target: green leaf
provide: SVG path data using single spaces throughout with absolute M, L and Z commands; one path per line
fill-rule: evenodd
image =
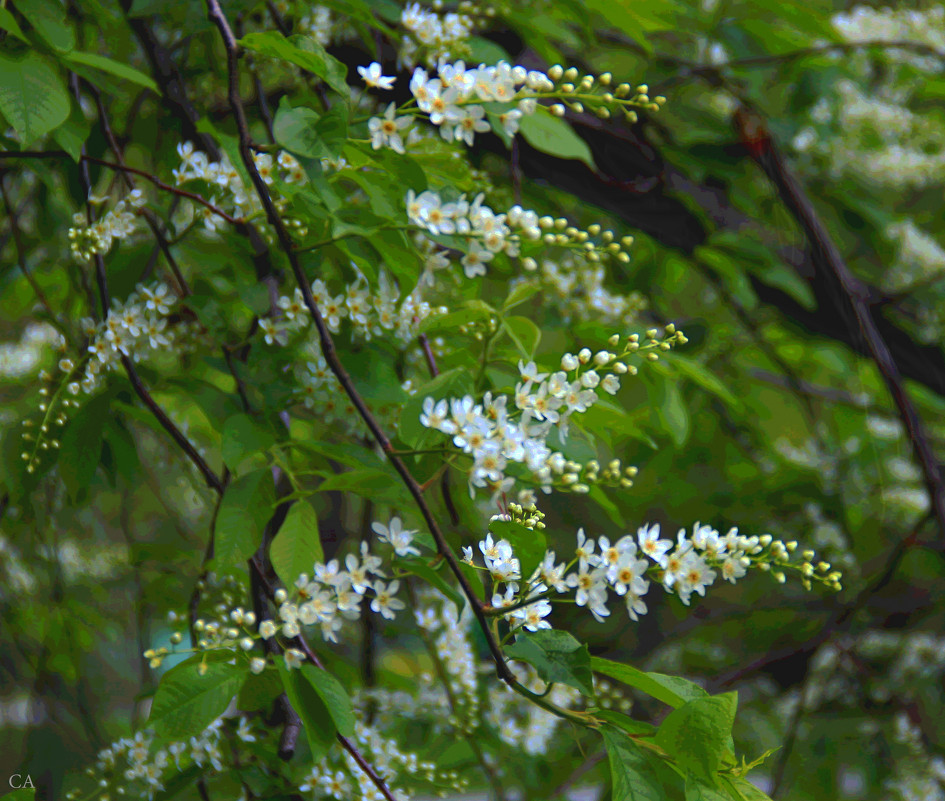
M 523 580 L 529 579 L 544 557 L 547 549 L 547 542 L 545 534 L 541 530 L 530 529 L 518 522 L 501 520 L 491 520 L 488 526 L 490 532 L 498 538 L 508 540 L 521 564 L 521 575 Z
M 159 88 L 152 78 L 135 68 L 107 57 L 98 54 L 79 51 L 73 51 L 63 58 L 69 65 L 79 65 L 96 69 L 150 90 L 156 94 L 160 94 Z
M 267 450 L 274 444 L 275 439 L 271 432 L 263 427 L 247 414 L 241 413 L 229 417 L 223 424 L 221 451 L 224 463 L 233 471 L 247 455 Z
M 604 720 L 616 727 L 631 735 L 639 735 L 652 737 L 656 732 L 658 728 L 648 722 L 636 720 L 623 713 L 608 709 L 599 709 L 593 711 L 594 717 Z
M 517 635 L 514 643 L 505 649 L 509 656 L 526 662 L 535 667 L 540 677 L 546 681 L 566 684 L 579 690 L 584 694 L 590 696 L 594 694 L 593 679 L 590 667 L 590 657 L 586 645 L 579 642 L 570 633 L 552 629 L 545 629 L 535 632 L 523 632 Z
M 277 142 L 294 153 L 309 158 L 328 158 L 337 159 L 340 155 L 347 137 L 347 108 L 341 103 L 322 115 L 311 109 L 303 107 L 292 108 L 284 96 L 281 101 L 274 120 L 274 132 Z
M 198 654 L 169 670 L 162 678 L 155 695 L 148 720 L 148 725 L 154 728 L 158 735 L 170 739 L 184 739 L 200 733 L 221 714 L 225 711 L 231 700 L 238 693 L 247 673 L 246 663 L 239 660 L 234 666 L 223 660 L 236 659 L 235 653 L 227 651 Z M 202 663 L 206 669 L 201 672 Z
M 325 705 L 338 732 L 343 736 L 350 737 L 354 735 L 355 725 L 355 718 L 352 703 L 345 689 L 334 676 L 310 663 L 304 663 L 301 668 L 301 673 L 319 696 Z
M 681 392 L 675 382 L 667 381 L 659 381 L 656 385 L 657 393 L 659 400 L 656 409 L 656 413 L 662 425 L 667 431 L 676 446 L 680 448 L 685 444 L 690 432 L 690 417 Z
M 503 304 L 502 309 L 504 313 L 528 300 L 536 294 L 542 291 L 542 287 L 539 283 L 530 281 L 525 281 L 516 285 L 510 292 Z
M 518 316 L 503 318 L 502 327 L 512 340 L 520 354 L 525 358 L 531 360 L 534 356 L 541 338 L 541 332 L 537 325 L 529 318 Z
M 302 572 L 311 576 L 315 562 L 322 562 L 324 558 L 319 532 L 317 515 L 312 507 L 307 501 L 301 500 L 292 505 L 281 527 L 272 542 L 270 548 L 270 558 L 277 575 L 286 587 L 291 587 Z
M 717 783 L 717 774 L 722 765 L 724 755 L 729 749 L 729 743 L 737 705 L 737 693 L 726 694 L 693 699 L 670 713 L 660 726 L 655 742 L 677 759 L 680 767 L 714 787 Z
M 364 469 L 335 474 L 328 478 L 317 487 L 318 492 L 332 490 L 353 492 L 363 497 L 379 501 L 394 503 L 402 503 L 406 500 L 405 489 L 397 477 L 382 469 Z
M 732 393 L 721 379 L 717 376 L 706 366 L 694 360 L 674 352 L 667 360 L 667 364 L 708 392 L 714 395 L 735 410 L 740 409 L 741 403 Z M 657 367 L 665 366 L 658 362 L 652 366 Z
M 771 801 L 770 797 L 745 778 L 723 775 L 722 780 L 732 791 L 733 797 L 742 801 Z
M 15 130 L 24 147 L 45 135 L 66 121 L 70 112 L 70 98 L 61 77 L 45 59 L 32 50 L 23 57 L 15 58 L 0 52 L 0 112 Z
M 261 710 L 270 710 L 273 702 L 283 691 L 282 684 L 277 671 L 268 667 L 259 674 L 250 673 L 247 677 L 238 694 L 237 705 L 238 709 L 246 711 Z
M 264 526 L 273 513 L 274 493 L 272 474 L 270 468 L 262 468 L 246 474 L 230 484 L 223 497 L 217 517 L 215 530 L 214 563 L 217 570 L 223 572 L 243 566 L 261 544 Z
M 657 673 L 646 673 L 631 666 L 596 657 L 591 657 L 591 668 L 596 672 L 601 673 L 638 689 L 646 694 L 675 708 L 680 707 L 690 700 L 709 696 L 706 691 L 697 685 L 684 679 Z
M 336 733 L 336 727 L 330 712 L 324 701 L 300 669 L 296 670 L 287 668 L 283 659 L 275 659 L 284 690 L 292 707 L 298 714 L 304 727 L 313 759 L 320 759 L 326 754 L 334 741 Z
M 76 163 L 80 160 L 82 147 L 89 135 L 92 126 L 85 117 L 77 103 L 73 101 L 70 105 L 70 115 L 67 121 L 55 129 L 52 133 L 54 139 L 70 156 Z
M 89 401 L 73 418 L 62 436 L 58 461 L 59 472 L 73 501 L 90 484 L 100 462 L 104 427 L 109 418 L 110 394 L 101 394 Z
M 345 65 L 327 53 L 317 41 L 307 36 L 295 35 L 287 39 L 277 32 L 269 32 L 249 33 L 239 40 L 239 44 L 246 49 L 268 56 L 283 59 L 322 78 L 334 90 L 346 98 L 350 92 L 345 80 L 347 72 Z
M 35 787 L 21 787 L 3 795 L 4 801 L 33 801 L 35 798 Z M 12 774 L 8 777 L 8 781 L 12 782 L 17 774 Z M 27 776 L 21 775 L 18 780 L 25 782 Z M 32 777 L 29 778 L 32 782 Z
M 596 169 L 590 149 L 565 120 L 554 116 L 545 107 L 540 106 L 534 114 L 523 116 L 520 121 L 520 132 L 528 143 L 540 151 L 564 159 L 577 159 L 585 163 L 592 169 Z
M 660 780 L 651 763 L 651 759 L 642 747 L 635 745 L 629 737 L 602 728 L 601 732 L 608 756 L 611 773 L 612 791 L 612 801 L 663 801 L 666 797 Z
M 67 19 L 65 7 L 56 0 L 28 0 L 16 4 L 16 8 L 27 20 L 41 38 L 54 49 L 60 51 L 69 51 L 75 46 L 75 34 Z
M 393 561 L 394 566 L 418 576 L 437 589 L 456 606 L 457 614 L 462 614 L 465 604 L 465 597 L 458 591 L 438 572 L 421 559 L 410 559 L 398 558 Z
M 5 8 L 0 8 L 0 29 L 6 30 L 15 37 L 28 44 L 29 42 L 12 13 Z

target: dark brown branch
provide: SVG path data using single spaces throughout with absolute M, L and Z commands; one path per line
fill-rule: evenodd
M 451 524 L 456 527 L 460 521 L 459 515 L 452 496 L 449 480 L 449 469 L 443 471 L 440 484 L 443 501 L 449 515 Z M 439 372 L 429 339 L 426 334 L 420 334 L 419 340 L 431 377 L 436 378 L 439 374 Z
M 802 187 L 787 167 L 763 121 L 755 114 L 743 111 L 735 116 L 742 138 L 751 153 L 777 189 L 784 204 L 800 224 L 813 248 L 814 254 L 836 280 L 854 314 L 869 351 L 895 403 L 912 443 L 914 452 L 922 470 L 941 536 L 945 541 L 945 489 L 938 459 L 932 449 L 925 427 L 905 389 L 899 368 L 877 327 L 869 307 L 867 288 L 849 269 Z
M 434 539 L 438 552 L 446 561 L 467 598 L 476 616 L 496 665 L 498 675 L 511 686 L 518 684 L 506 663 L 482 610 L 481 603 L 463 572 L 423 495 L 422 490 L 402 460 L 394 453 L 390 441 L 360 396 L 338 356 L 334 342 L 311 292 L 309 282 L 303 271 L 290 236 L 270 197 L 267 186 L 258 173 L 253 156 L 248 125 L 239 91 L 239 50 L 235 37 L 217 0 L 206 0 L 210 20 L 219 30 L 226 50 L 228 79 L 228 98 L 239 132 L 240 154 L 252 182 L 266 212 L 267 218 L 274 229 L 281 247 L 287 258 L 318 332 L 322 351 L 327 363 L 378 444 L 387 456 L 412 496 Z
M 189 458 L 203 476 L 208 486 L 220 495 L 223 491 L 223 482 L 213 471 L 182 432 L 170 419 L 148 392 L 129 357 L 122 354 L 121 362 L 135 392 L 159 423 Z M 101 307 L 101 319 L 107 318 L 110 306 L 110 297 L 104 260 L 101 254 L 96 253 L 94 257 L 95 269 Z M 80 164 L 80 176 L 86 197 L 91 194 L 91 185 L 86 159 L 81 159 Z M 72 73 L 71 78 L 72 89 L 77 98 L 79 94 L 78 78 Z M 92 222 L 90 205 L 86 202 L 86 215 L 89 226 Z

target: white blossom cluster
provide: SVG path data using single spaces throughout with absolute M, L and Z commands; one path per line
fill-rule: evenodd
M 454 202 L 447 202 L 436 192 L 428 190 L 417 195 L 410 189 L 406 197 L 406 208 L 409 221 L 434 235 L 460 235 L 468 238 L 468 248 L 461 261 L 466 277 L 471 278 L 486 274 L 486 264 L 501 252 L 511 257 L 518 256 L 521 239 L 538 240 L 542 235 L 537 213 L 515 205 L 506 212 L 497 213 L 483 202 L 485 195 L 479 194 L 470 203 L 464 194 Z
M 559 260 L 542 259 L 538 268 L 538 276 L 550 302 L 557 310 L 563 321 L 569 322 L 573 320 L 594 321 L 605 325 L 626 326 L 633 324 L 640 312 L 647 308 L 646 298 L 638 292 L 632 291 L 627 294 L 619 294 L 611 291 L 605 284 L 605 270 L 601 265 L 570 257 L 566 257 Z
M 90 318 L 84 318 L 79 322 L 83 332 L 89 339 L 88 352 L 91 356 L 85 363 L 82 377 L 69 383 L 68 390 L 73 396 L 82 391 L 89 393 L 95 390 L 102 375 L 118 366 L 123 355 L 137 361 L 152 351 L 163 351 L 179 346 L 188 338 L 189 326 L 183 322 L 172 329 L 168 325 L 168 319 L 176 302 L 165 284 L 160 283 L 149 286 L 139 285 L 124 302 L 114 300 L 104 321 L 98 324 Z M 60 366 L 66 374 L 75 372 L 71 361 L 65 360 Z
M 310 284 L 313 298 L 329 330 L 336 335 L 341 331 L 342 321 L 347 320 L 350 324 L 352 339 L 367 341 L 380 337 L 394 340 L 402 346 L 415 341 L 420 323 L 433 314 L 446 312 L 445 308 L 432 306 L 421 298 L 420 285 L 402 298 L 397 283 L 391 280 L 384 269 L 379 269 L 377 290 L 373 292 L 364 276 L 359 274 L 356 280 L 346 285 L 341 293 L 333 294 L 323 280 L 317 279 Z M 305 305 L 301 291 L 297 287 L 292 296 L 281 296 L 277 303 L 284 316 L 284 322 L 262 317 L 259 324 L 267 345 L 285 344 L 290 332 L 308 328 L 311 323 L 311 317 Z
M 419 3 L 414 2 L 406 6 L 401 13 L 400 22 L 408 33 L 398 50 L 398 65 L 412 65 L 416 63 L 421 52 L 426 62 L 431 65 L 442 59 L 451 58 L 452 54 L 463 47 L 474 31 L 474 19 L 466 14 L 449 11 L 442 14 L 435 10 L 423 8 Z
M 9 380 L 14 380 L 29 375 L 40 366 L 41 361 L 49 346 L 62 344 L 62 337 L 53 326 L 46 323 L 29 322 L 25 327 L 19 339 L 15 341 L 0 342 L 0 377 Z
M 165 789 L 165 782 L 192 766 L 202 768 L 211 775 L 231 769 L 233 748 L 223 730 L 226 721 L 220 716 L 202 732 L 186 741 L 177 741 L 157 747 L 152 733 L 146 730 L 137 732 L 132 738 L 122 738 L 99 752 L 95 767 L 87 769 L 89 774 L 99 778 L 100 799 L 107 801 L 113 792 L 120 797 L 146 798 L 150 801 L 158 793 Z M 257 735 L 246 717 L 241 717 L 234 733 L 236 740 L 245 743 L 256 742 Z
M 913 86 L 889 83 L 865 90 L 852 80 L 841 80 L 834 86 L 832 95 L 820 99 L 811 110 L 810 123 L 799 131 L 793 141 L 795 150 L 825 159 L 833 176 L 855 175 L 874 185 L 898 188 L 926 187 L 945 178 L 945 138 L 936 122 L 911 110 L 907 106 Z
M 479 660 L 473 642 L 472 630 L 476 621 L 468 607 L 459 615 L 454 604 L 431 587 L 417 588 L 417 605 L 414 609 L 414 616 L 431 656 L 439 665 L 433 669 L 420 671 L 410 689 L 368 688 L 363 694 L 373 705 L 376 725 L 382 730 L 397 725 L 405 716 L 421 722 L 435 733 L 454 734 L 458 731 L 472 733 L 480 724 Z M 448 685 L 444 687 L 443 676 Z
M 520 749 L 531 757 L 547 754 L 561 723 L 561 718 L 536 705 L 521 695 L 515 692 L 506 684 L 493 682 L 488 688 L 485 720 L 494 727 L 501 741 L 512 747 Z M 547 683 L 539 678 L 536 672 L 531 666 L 513 662 L 508 666 L 520 683 L 535 694 L 542 695 L 549 689 Z M 580 693 L 575 689 L 560 683 L 550 688 L 545 696 L 550 703 L 565 709 L 574 706 L 580 698 Z
M 828 563 L 813 564 L 814 553 L 806 550 L 800 563 L 792 563 L 789 556 L 798 547 L 796 542 L 785 543 L 768 535 L 750 536 L 740 535 L 735 527 L 723 536 L 713 527 L 696 522 L 689 536 L 684 528 L 678 531 L 676 541 L 661 539 L 659 524 L 640 527 L 635 538 L 628 534 L 613 542 L 604 535 L 595 540 L 586 536 L 583 528 L 579 529 L 574 557 L 568 562 L 558 562 L 554 551 L 548 550 L 533 574 L 524 582 L 519 561 L 508 539 L 493 540 L 491 532 L 479 545 L 485 567 L 496 587 L 491 604 L 496 609 L 510 608 L 503 616 L 514 630 L 520 628 L 532 631 L 551 627 L 546 618 L 551 612 L 553 595 L 574 592 L 574 603 L 587 608 L 599 623 L 610 615 L 610 591 L 623 599 L 629 618 L 635 621 L 649 610 L 644 600 L 653 579 L 668 593 L 675 594 L 688 606 L 693 593 L 705 597 L 705 591 L 718 577 L 735 584 L 752 566 L 770 573 L 780 584 L 787 580 L 784 570 L 797 570 L 804 585 L 809 590 L 812 578 L 839 589 L 840 572 L 831 571 Z M 472 547 L 464 548 L 463 561 L 474 565 Z
M 877 8 L 859 4 L 847 12 L 834 15 L 830 23 L 845 42 L 907 42 L 925 45 L 940 52 L 945 52 L 945 8 L 939 5 L 931 5 L 926 9 L 885 7 Z M 941 67 L 941 60 L 908 48 L 894 49 L 896 58 L 925 70 L 932 70 Z
M 234 217 L 248 217 L 262 209 L 256 193 L 251 187 L 247 188 L 238 172 L 224 152 L 220 161 L 212 162 L 205 152 L 196 150 L 190 141 L 177 144 L 177 151 L 181 159 L 180 166 L 172 171 L 176 184 L 181 185 L 193 181 L 202 181 L 210 185 L 215 193 L 210 199 L 211 204 L 226 211 Z M 257 171 L 265 183 L 271 186 L 277 178 L 286 183 L 305 184 L 307 177 L 298 161 L 288 152 L 280 150 L 275 159 L 268 153 L 254 153 L 254 160 Z M 178 228 L 186 228 L 196 220 L 201 220 L 208 231 L 216 231 L 226 224 L 225 219 L 207 207 L 189 202 L 182 203 L 173 221 Z M 278 206 L 285 200 L 275 195 L 274 200 Z
M 538 108 L 537 94 L 554 90 L 556 84 L 545 74 L 501 61 L 497 64 L 467 68 L 463 60 L 452 63 L 441 61 L 437 67 L 435 79 L 423 67 L 417 67 L 412 76 L 409 87 L 417 108 L 438 129 L 443 139 L 449 142 L 464 142 L 471 147 L 476 133 L 484 133 L 491 129 L 485 103 L 502 111 L 490 112 L 506 136 L 513 136 L 519 131 L 519 122 L 523 115 L 535 113 Z M 390 103 L 383 117 L 372 118 L 369 123 L 373 149 L 390 147 L 401 154 L 405 151 L 401 132 L 411 126 L 415 112 L 409 109 L 402 109 L 407 116 L 398 117 L 396 107 Z M 391 89 L 395 78 L 381 75 L 380 64 L 375 63 L 358 69 L 368 86 L 384 89 Z
M 144 193 L 139 189 L 133 189 L 124 199 L 120 200 L 96 222 L 88 225 L 86 215 L 77 212 L 73 217 L 74 225 L 68 232 L 71 250 L 76 257 L 82 260 L 89 260 L 94 254 L 104 255 L 109 251 L 114 241 L 128 238 L 135 232 L 137 221 L 137 214 L 145 202 Z M 103 203 L 106 198 L 89 197 L 89 203 L 96 205 Z
M 895 265 L 885 273 L 883 284 L 887 290 L 895 292 L 906 291 L 915 284 L 924 284 L 941 277 L 945 277 L 945 250 L 931 234 L 917 226 L 913 219 L 909 218 L 889 226 L 886 231 L 887 237 L 897 245 L 897 259 Z
M 945 801 L 945 759 L 940 755 L 930 755 L 924 743 L 923 733 L 915 721 L 911 720 L 906 712 L 898 712 L 894 722 L 894 742 L 906 753 L 895 761 L 895 774 L 883 784 L 886 791 L 885 801 Z
M 362 613 L 361 602 L 370 597 L 370 610 L 389 620 L 394 620 L 397 612 L 405 608 L 403 602 L 395 596 L 400 587 L 399 579 L 385 583 L 386 575 L 382 569 L 383 559 L 371 553 L 366 542 L 362 542 L 359 554 L 347 554 L 342 567 L 338 559 L 332 559 L 327 564 L 315 562 L 312 575 L 301 574 L 295 582 L 295 591 L 291 599 L 285 590 L 277 591 L 280 625 L 270 620 L 260 622 L 259 633 L 266 640 L 280 631 L 285 638 L 291 639 L 299 634 L 302 626 L 319 626 L 324 640 L 337 643 L 337 634 L 345 620 L 357 620 Z M 373 527 L 381 542 L 389 543 L 398 557 L 420 553 L 411 543 L 416 532 L 403 528 L 400 518 L 394 516 L 387 526 L 374 522 Z M 285 654 L 286 665 L 291 668 L 298 668 L 303 660 L 301 654 L 289 648 Z
M 571 415 L 583 413 L 598 401 L 598 391 L 614 395 L 619 391 L 623 374 L 636 374 L 636 368 L 621 359 L 640 349 L 638 335 L 631 335 L 622 354 L 618 355 L 606 350 L 595 353 L 585 347 L 577 354 L 567 353 L 561 359 L 559 371 L 541 372 L 535 362 L 519 362 L 520 381 L 511 395 L 487 392 L 479 404 L 472 396 L 437 400 L 429 396 L 424 400 L 420 420 L 423 426 L 450 436 L 454 445 L 473 459 L 468 478 L 471 496 L 479 488 L 489 487 L 496 493 L 508 492 L 519 478 L 525 478 L 548 494 L 554 484 L 574 492 L 589 492 L 589 486 L 581 483 L 564 455 L 552 449 L 547 440 L 553 434 L 561 443 L 566 441 Z M 668 350 L 675 342 L 686 341 L 671 325 L 667 330 L 668 338 L 658 344 L 653 329 L 649 347 Z M 614 335 L 608 343 L 615 348 L 620 342 L 620 336 Z
M 380 726 L 368 724 L 360 717 L 356 719 L 354 740 L 365 759 L 380 776 L 384 777 L 397 801 L 409 801 L 413 796 L 406 786 L 418 786 L 426 790 L 435 789 L 441 794 L 464 790 L 467 783 L 455 770 L 444 771 L 431 761 L 420 759 L 414 752 L 401 748 L 397 741 L 382 734 Z M 342 749 L 333 749 L 312 768 L 299 785 L 299 790 L 309 798 L 324 798 L 333 799 L 358 798 L 367 801 L 384 801 L 384 797 L 351 755 Z M 360 697 L 354 701 L 359 706 Z M 400 786 L 390 787 L 395 783 Z

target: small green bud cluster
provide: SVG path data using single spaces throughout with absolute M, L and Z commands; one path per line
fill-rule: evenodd
M 612 73 L 606 72 L 598 76 L 588 74 L 582 75 L 576 67 L 565 68 L 560 65 L 554 65 L 547 71 L 547 76 L 554 84 L 554 89 L 548 92 L 548 96 L 560 98 L 560 102 L 553 104 L 550 109 L 555 116 L 563 117 L 568 109 L 576 113 L 591 113 L 604 120 L 609 119 L 615 114 L 622 114 L 627 122 L 634 123 L 638 121 L 637 108 L 652 112 L 658 112 L 667 99 L 662 96 L 649 97 L 649 87 L 645 83 L 634 87 L 628 83 L 614 84 Z
M 539 217 L 538 224 L 543 233 L 541 239 L 544 244 L 567 248 L 578 252 L 588 261 L 594 263 L 599 262 L 604 257 L 614 258 L 621 263 L 629 263 L 630 257 L 627 251 L 633 244 L 634 238 L 628 235 L 618 238 L 614 232 L 595 222 L 585 230 L 580 229 L 573 225 L 564 217 L 555 218 L 550 216 Z M 522 260 L 525 271 L 535 271 L 538 267 L 538 262 L 533 258 L 527 257 Z

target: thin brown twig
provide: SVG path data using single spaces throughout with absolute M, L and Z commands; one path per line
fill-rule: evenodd
M 118 164 L 121 168 L 119 173 L 123 178 L 128 189 L 134 191 L 135 185 L 125 164 L 121 148 L 111 126 L 102 98 L 101 92 L 96 87 L 91 86 L 92 92 L 96 105 L 102 130 Z M 185 297 L 191 294 L 189 287 L 178 265 L 171 252 L 166 238 L 161 231 L 154 215 L 148 209 L 142 209 L 141 213 L 152 232 L 161 251 L 164 255 L 176 282 L 179 296 Z
M 214 205 L 196 193 L 185 190 L 166 183 L 154 175 L 143 170 L 97 158 L 82 153 L 79 160 L 84 164 L 90 162 L 116 171 L 133 174 L 143 178 L 162 190 L 191 200 L 203 206 L 213 213 L 230 223 L 236 225 L 244 224 L 245 220 L 241 218 L 236 218 Z M 18 159 L 41 158 L 69 158 L 69 154 L 64 151 L 0 151 L 0 160 L 14 158 Z
M 121 355 L 121 362 L 135 392 L 159 423 L 175 441 L 201 473 L 209 487 L 219 494 L 223 493 L 223 483 L 210 467 L 192 444 L 157 403 L 145 387 L 130 358 L 126 355 Z M 97 253 L 94 257 L 95 269 L 100 302 L 102 319 L 107 318 L 110 305 L 110 296 L 103 256 Z M 81 159 L 80 164 L 80 177 L 86 197 L 91 194 L 91 184 L 86 159 Z M 77 76 L 73 73 L 70 78 L 73 92 L 78 98 L 79 88 Z M 86 206 L 86 218 L 90 226 L 92 222 L 91 209 L 87 201 Z
M 925 427 L 904 387 L 902 376 L 886 342 L 881 335 L 869 307 L 867 288 L 848 268 L 839 250 L 800 184 L 788 168 L 763 120 L 755 113 L 742 108 L 735 118 L 742 139 L 751 154 L 778 190 L 782 201 L 804 230 L 817 258 L 839 286 L 854 314 L 869 351 L 891 395 L 910 438 L 916 458 L 920 465 L 941 536 L 945 540 L 945 488 L 938 459 L 931 446 Z
M 287 229 L 273 204 L 266 185 L 256 169 L 246 115 L 239 92 L 239 47 L 218 0 L 206 0 L 209 20 L 219 29 L 227 56 L 228 98 L 239 133 L 240 154 L 251 180 L 286 256 L 303 295 L 303 299 L 317 329 L 324 358 L 373 436 L 410 492 L 435 541 L 439 553 L 447 562 L 476 616 L 496 665 L 497 674 L 511 686 L 517 687 L 518 683 L 505 661 L 500 648 L 482 611 L 481 604 L 460 566 L 422 493 L 421 489 L 403 461 L 395 455 L 390 441 L 359 394 L 338 356 L 334 342 L 311 292 L 309 282 L 303 271 Z

